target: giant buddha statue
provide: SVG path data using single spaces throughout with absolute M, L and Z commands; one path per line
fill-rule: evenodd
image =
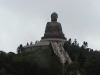
M 66 37 L 65 39 L 62 29 L 61 24 L 58 22 L 57 21 L 58 16 L 57 13 L 56 14 L 55 12 L 51 14 L 51 22 L 48 22 L 45 29 L 45 33 L 43 37 L 42 38 L 42 39 L 55 38 L 60 39 L 64 39 L 65 41 Z

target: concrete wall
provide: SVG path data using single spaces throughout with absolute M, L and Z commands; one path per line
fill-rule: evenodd
M 23 48 L 22 54 L 24 52 L 29 52 L 33 51 L 37 49 L 45 49 L 50 47 L 47 45 L 45 46 L 35 46 L 27 47 Z

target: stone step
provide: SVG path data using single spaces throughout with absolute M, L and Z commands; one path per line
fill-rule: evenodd
M 64 49 L 62 43 L 61 45 L 61 41 L 60 43 L 55 42 L 51 42 L 52 47 L 54 52 L 60 59 L 61 63 L 63 63 L 64 64 L 67 60 L 69 64 L 72 62 L 71 59 L 68 54 Z

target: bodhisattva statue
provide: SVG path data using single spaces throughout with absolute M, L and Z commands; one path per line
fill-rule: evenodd
M 58 21 L 57 23 L 57 19 L 58 17 L 57 12 L 56 14 L 55 12 L 51 14 L 51 22 L 48 22 L 46 26 L 44 37 L 41 38 L 43 39 L 52 38 L 65 39 L 66 39 L 64 36 L 61 25 Z

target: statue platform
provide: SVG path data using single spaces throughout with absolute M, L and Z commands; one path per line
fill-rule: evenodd
M 40 49 L 49 48 L 49 46 L 51 42 L 55 42 L 59 43 L 59 42 L 63 44 L 66 40 L 66 38 L 63 32 L 61 24 L 58 22 L 57 21 L 58 16 L 57 13 L 52 13 L 51 16 L 51 22 L 47 22 L 47 24 L 45 30 L 44 36 L 42 37 L 40 41 L 39 41 L 34 44 L 24 46 L 22 52 L 26 52 L 33 51 L 37 49 Z

